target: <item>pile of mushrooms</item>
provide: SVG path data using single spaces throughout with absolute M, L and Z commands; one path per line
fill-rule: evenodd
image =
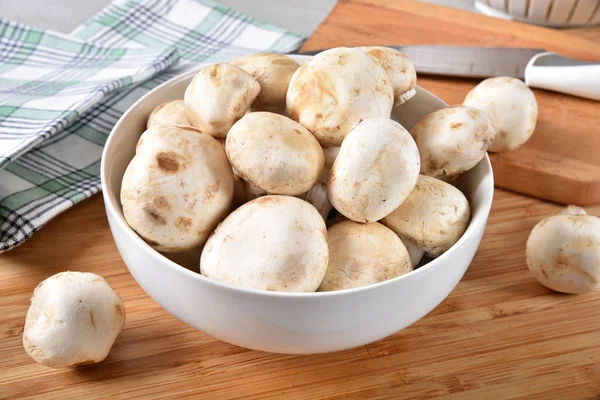
M 126 221 L 148 244 L 172 259 L 190 259 L 168 255 L 190 254 L 195 256 L 201 275 L 241 287 L 260 290 L 305 292 L 340 290 L 373 284 L 406 274 L 427 260 L 440 256 L 461 238 L 471 218 L 468 198 L 454 185 L 458 177 L 478 164 L 489 149 L 510 150 L 530 137 L 538 111 L 534 96 L 517 96 L 524 88 L 511 80 L 485 81 L 471 92 L 463 105 L 443 109 L 424 117 L 410 132 L 391 118 L 392 110 L 410 100 L 416 93 L 416 72 L 409 59 L 399 51 L 386 47 L 335 48 L 319 53 L 302 66 L 286 55 L 261 53 L 205 67 L 193 78 L 182 99 L 158 106 L 151 114 L 133 159 L 122 178 L 121 201 Z

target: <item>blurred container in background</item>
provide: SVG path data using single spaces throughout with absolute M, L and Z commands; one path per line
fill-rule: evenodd
M 582 26 L 591 26 L 600 24 L 600 0 L 476 0 L 475 7 L 478 11 L 491 16 L 508 19 L 512 19 L 556 28 Z

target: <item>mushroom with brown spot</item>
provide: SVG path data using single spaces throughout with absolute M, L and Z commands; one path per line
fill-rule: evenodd
M 421 160 L 421 174 L 432 176 L 444 180 L 451 179 L 472 168 L 484 158 L 487 150 L 494 139 L 495 131 L 490 118 L 483 112 L 474 108 L 465 106 L 458 106 L 438 110 L 424 117 L 412 128 L 411 133 L 418 147 Z
M 464 100 L 463 105 L 474 107 L 489 115 L 496 132 L 495 138 L 489 148 L 489 152 L 502 152 L 516 149 L 527 141 L 535 131 L 538 115 L 538 105 L 533 91 L 521 80 L 510 77 L 497 77 L 484 80 L 469 92 Z
M 259 83 L 252 75 L 240 68 L 229 64 L 221 63 L 206 67 L 196 74 L 187 88 L 184 95 L 185 111 L 189 124 L 205 133 L 217 138 L 225 138 L 232 125 L 246 113 L 261 90 Z
M 287 112 L 290 117 L 304 126 L 317 138 L 322 146 L 340 146 L 344 138 L 355 123 L 361 119 L 380 117 L 389 118 L 394 103 L 394 93 L 388 74 L 373 58 L 362 51 L 354 48 L 335 48 L 319 53 L 296 71 L 292 77 L 287 94 Z
M 216 225 L 227 215 L 233 198 L 233 175 L 224 150 L 217 140 L 190 127 L 186 128 L 162 125 L 151 128 L 143 133 L 141 145 L 136 149 L 136 154 L 128 166 L 123 177 L 121 192 L 121 203 L 126 221 L 146 242 L 159 251 L 168 252 L 186 251 L 203 244 Z
M 289 196 L 268 195 L 256 199 L 245 204 L 229 215 L 217 228 L 207 242 L 201 255 L 200 268 L 202 274 L 212 279 L 242 287 L 260 290 L 295 292 L 313 292 L 317 289 L 324 277 L 328 261 L 328 249 L 325 222 L 313 206 L 302 200 Z
M 426 254 L 432 257 L 437 257 L 445 252 L 460 239 L 467 227 L 470 219 L 470 208 L 468 200 L 460 190 L 450 184 L 426 175 L 420 175 L 414 189 L 401 205 L 390 214 L 380 221 L 391 229 L 402 238 L 409 240 L 425 251 Z
M 526 246 L 526 258 L 528 267 L 538 281 L 545 286 L 553 290 L 566 293 L 580 294 L 589 292 L 600 288 L 600 218 L 591 215 L 587 215 L 583 209 L 571 206 L 559 214 L 545 218 L 535 225 L 530 234 Z
M 404 244 L 394 232 L 377 222 L 364 224 L 348 220 L 336 224 L 328 229 L 329 255 L 329 261 L 326 273 L 318 291 L 328 291 L 348 289 L 370 285 L 397 277 L 412 271 L 411 259 Z
M 340 213 L 357 222 L 375 222 L 386 216 L 397 208 L 412 191 L 419 175 L 420 165 L 418 149 L 412 137 L 400 124 L 388 118 L 374 118 L 364 120 L 358 124 L 349 132 L 341 146 L 340 150 L 331 170 L 327 184 L 329 201 Z
M 299 64 L 294 60 L 286 55 L 274 53 L 259 53 L 237 58 L 229 63 L 248 72 L 259 82 L 261 89 L 260 93 L 252 104 L 252 111 L 271 111 L 275 112 L 285 110 L 286 95 L 290 80 L 295 71 L 299 68 Z
M 125 309 L 119 297 L 102 277 L 93 273 L 77 272 L 61 272 L 46 279 L 37 286 L 31 299 L 31 304 L 27 313 L 23 335 L 23 345 L 27 354 L 37 362 L 52 368 L 73 367 L 101 362 L 106 358 L 125 322 Z
M 272 194 L 299 195 L 310 190 L 319 179 L 323 166 L 323 152 L 318 142 L 308 130 L 293 120 L 275 113 L 265 112 L 255 112 L 246 115 L 231 128 L 226 140 L 226 152 L 232 166 L 243 179 L 258 188 Z

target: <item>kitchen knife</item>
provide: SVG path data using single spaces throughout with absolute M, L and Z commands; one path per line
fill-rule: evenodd
M 498 76 L 510 76 L 524 80 L 528 86 L 565 93 L 600 101 L 600 62 L 580 61 L 563 57 L 555 53 L 547 52 L 543 49 L 451 46 L 423 45 L 387 46 L 399 50 L 408 56 L 418 73 L 448 76 L 484 78 Z M 324 50 L 318 50 L 299 53 L 307 55 L 314 55 Z

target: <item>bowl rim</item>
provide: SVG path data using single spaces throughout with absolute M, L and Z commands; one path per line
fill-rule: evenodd
M 113 220 L 133 244 L 141 249 L 146 255 L 178 273 L 218 289 L 236 293 L 256 296 L 286 298 L 308 299 L 338 297 L 356 293 L 373 291 L 419 274 L 423 274 L 432 269 L 437 268 L 463 248 L 468 240 L 480 230 L 484 229 L 490 212 L 493 199 L 494 187 L 493 171 L 490 159 L 487 153 L 480 163 L 485 163 L 485 168 L 489 171 L 485 176 L 490 179 L 491 190 L 485 191 L 480 208 L 482 212 L 474 219 L 472 214 L 467 228 L 459 240 L 443 254 L 424 265 L 403 275 L 384 281 L 360 287 L 324 292 L 280 292 L 255 289 L 238 286 L 206 277 L 199 272 L 192 271 L 172 261 L 147 244 L 126 222 L 122 213 L 109 197 L 109 189 L 107 185 L 107 158 L 111 157 L 108 153 L 123 121 L 129 118 L 137 108 L 154 96 L 156 92 L 164 90 L 165 87 L 173 85 L 180 81 L 189 79 L 204 67 L 200 66 L 176 76 L 154 88 L 133 103 L 119 119 L 111 131 L 104 146 L 101 159 L 101 184 L 107 217 L 111 214 Z M 309 56 L 294 54 L 292 58 L 302 59 L 311 58 Z M 423 91 L 437 98 L 434 94 L 417 85 L 417 90 Z M 440 99 L 448 107 L 447 103 Z

